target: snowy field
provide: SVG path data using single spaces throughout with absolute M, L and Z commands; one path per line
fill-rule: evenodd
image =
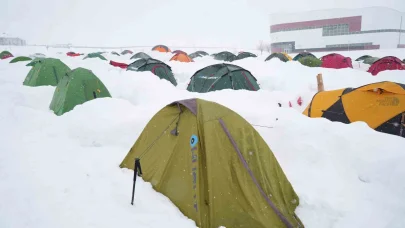
M 135 206 L 130 205 L 132 181 L 132 171 L 121 169 L 118 166 L 151 117 L 164 106 L 176 100 L 196 97 L 217 102 L 234 110 L 255 126 L 272 150 L 301 200 L 296 212 L 306 227 L 333 228 L 356 228 L 360 227 L 377 228 L 405 228 L 405 138 L 376 132 L 360 121 L 349 125 L 331 122 L 325 119 L 311 119 L 301 114 L 317 90 L 316 75 L 322 72 L 326 90 L 357 86 L 380 81 L 393 81 L 405 84 L 405 71 L 385 71 L 375 76 L 358 69 L 329 69 L 304 67 L 298 62 L 264 61 L 268 54 L 253 58 L 236 61 L 232 63 L 251 71 L 262 87 L 258 92 L 226 90 L 202 94 L 188 92 L 185 88 L 194 72 L 206 66 L 220 62 L 209 57 L 197 58 L 194 63 L 168 62 L 173 54 L 144 51 L 153 57 L 165 61 L 171 66 L 179 85 L 175 87 L 167 81 L 161 80 L 149 72 L 130 72 L 109 65 L 107 61 L 66 57 L 67 49 L 23 48 L 12 47 L 10 51 L 16 56 L 40 52 L 50 57 L 59 58 L 71 68 L 82 67 L 90 69 L 103 81 L 113 98 L 97 99 L 76 107 L 73 111 L 58 117 L 48 108 L 55 88 L 50 86 L 38 87 L 26 87 L 21 84 L 31 68 L 25 66 L 26 62 L 9 64 L 10 59 L 0 62 L 0 228 L 87 228 L 91 227 L 104 228 L 127 226 L 142 228 L 188 228 L 195 227 L 194 222 L 187 218 L 164 196 L 154 191 L 149 183 L 139 181 L 137 185 Z M 392 55 L 405 59 L 405 50 L 360 51 L 341 53 L 354 59 L 364 54 L 380 57 Z M 120 56 L 105 54 L 108 60 L 130 63 L 130 55 Z M 304 104 L 300 107 L 296 101 L 301 96 Z M 70 51 L 88 52 L 97 50 L 79 49 Z M 293 108 L 287 107 L 290 100 Z

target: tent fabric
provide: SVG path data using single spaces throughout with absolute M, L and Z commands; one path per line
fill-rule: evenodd
M 139 59 L 132 63 L 128 65 L 127 70 L 132 71 L 137 71 L 141 72 L 146 71 L 150 71 L 161 79 L 164 79 L 170 82 L 175 86 L 177 86 L 177 82 L 172 71 L 170 66 L 159 60 L 150 58 L 148 59 Z
M 74 109 L 75 106 L 82 104 L 86 102 L 94 99 L 107 97 L 111 97 L 110 93 L 105 86 L 96 75 L 94 75 L 92 71 L 82 68 L 77 68 L 64 75 L 60 82 L 56 88 L 49 108 L 57 115 L 59 116 Z
M 405 85 L 392 82 L 385 81 L 374 83 L 359 87 L 354 89 L 350 88 L 328 91 L 320 92 L 315 95 L 310 103 L 303 113 L 304 115 L 315 118 L 322 117 L 330 120 L 348 124 L 353 122 L 360 121 L 367 123 L 369 127 L 377 131 L 400 136 L 405 137 Z
M 189 57 L 195 59 L 193 58 L 200 57 L 201 57 L 209 55 L 207 52 L 203 51 L 197 51 L 189 55 Z
M 42 58 L 37 58 L 33 59 L 30 63 L 26 64 L 26 66 L 33 66 L 38 63 L 40 62 L 40 60 L 44 59 Z
M 322 67 L 325 68 L 332 68 L 336 69 L 349 68 L 353 68 L 352 63 L 352 61 L 350 57 L 345 57 L 341 55 L 336 53 L 332 53 L 324 56 L 321 58 L 322 62 Z
M 392 70 L 405 70 L 405 65 L 401 60 L 396 57 L 392 56 L 388 56 L 378 60 L 372 64 L 367 72 L 371 73 L 374 76 L 381 72 L 381 71 Z
M 8 51 L 2 51 L 0 54 L 0 59 L 3 59 L 1 60 L 6 59 L 11 57 L 15 57 Z
M 237 56 L 236 55 L 232 53 L 227 51 L 222 51 L 224 52 L 220 52 L 212 55 L 215 57 L 213 58 L 217 60 L 231 62 L 235 60 Z
M 375 62 L 379 60 L 381 58 L 375 57 L 370 57 L 365 59 L 364 58 L 363 63 L 366 64 L 371 65 Z
M 354 61 L 363 61 L 368 58 L 373 57 L 369 55 L 364 55 L 362 56 L 361 56 Z
M 21 56 L 17 57 L 11 60 L 10 63 L 15 63 L 24 61 L 28 61 L 33 60 L 29 57 L 24 56 Z
M 246 58 L 252 57 L 254 58 L 258 56 L 254 54 L 249 52 L 240 52 L 236 57 L 236 58 L 234 59 L 239 60 Z
M 133 52 L 129 50 L 125 50 L 121 52 L 121 55 L 132 54 L 133 54 Z
M 114 51 L 112 51 L 111 54 L 118 56 L 120 56 L 120 54 Z
M 146 59 L 151 58 L 149 55 L 143 52 L 139 52 L 137 53 L 130 58 L 131 59 L 137 59 L 141 58 Z
M 280 61 L 284 62 L 291 61 L 291 56 L 289 59 L 289 56 L 288 56 L 283 53 L 272 53 L 272 54 L 268 56 L 265 60 L 265 61 L 269 61 L 274 58 L 278 58 Z
M 171 52 L 174 54 L 181 54 L 179 53 L 183 54 L 186 54 L 187 56 L 187 53 L 181 50 L 176 50 Z
M 76 57 L 81 55 L 83 54 L 72 52 L 67 52 L 66 55 L 72 57 Z
M 187 88 L 188 91 L 195 92 L 204 93 L 212 91 L 227 89 L 239 90 L 240 89 L 255 91 L 259 90 L 260 88 L 255 77 L 248 71 L 236 65 L 228 64 L 222 63 L 224 64 L 217 64 L 206 67 L 198 71 L 191 77 L 190 82 Z
M 308 57 L 316 58 L 317 57 L 313 54 L 309 52 L 301 52 L 295 56 L 292 60 L 295 61 L 299 61 L 301 58 Z
M 110 60 L 109 64 L 115 67 L 120 67 L 118 68 L 126 69 L 128 66 L 128 64 L 124 63 L 117 62 Z
M 309 55 L 307 55 L 307 56 L 299 58 L 298 61 L 303 65 L 310 67 L 321 67 L 322 63 L 323 62 L 319 59 L 315 57 L 313 57 Z
M 24 81 L 22 85 L 29 86 L 46 86 L 44 85 L 56 86 L 66 73 L 70 72 L 70 68 L 59 59 L 49 58 L 39 59 L 32 68 L 29 72 Z
M 192 58 L 190 58 L 187 54 L 179 53 L 177 54 L 176 54 L 169 60 L 172 61 L 187 62 L 194 62 Z
M 216 103 L 199 99 L 189 99 L 174 102 L 163 108 L 152 117 L 120 165 L 121 168 L 134 169 L 134 159 L 139 157 L 142 170 L 142 179 L 150 183 L 154 189 L 168 197 L 180 210 L 184 215 L 195 221 L 196 225 L 203 228 L 232 227 L 252 227 L 257 228 L 280 227 L 304 227 L 295 213 L 295 209 L 299 204 L 299 198 L 270 148 L 257 131 L 241 116 L 228 108 Z
M 99 53 L 88 53 L 90 54 L 86 54 L 88 55 L 84 57 L 83 60 L 85 59 L 92 58 L 98 58 L 102 60 L 106 60 L 105 61 L 107 60 L 104 56 Z
M 153 46 L 152 51 L 165 52 L 171 52 L 171 51 L 167 46 L 163 45 L 158 45 L 154 47 Z

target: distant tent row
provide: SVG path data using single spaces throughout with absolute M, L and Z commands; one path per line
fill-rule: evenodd
M 43 59 L 37 58 L 33 64 L 31 69 L 24 80 L 23 85 L 32 87 L 43 86 L 56 86 L 56 88 L 49 108 L 57 115 L 61 115 L 72 110 L 76 106 L 97 98 L 107 97 L 111 97 L 110 93 L 101 81 L 89 70 L 83 68 L 79 68 L 72 70 L 59 59 L 49 58 L 45 58 Z
M 315 95 L 310 103 L 303 113 L 304 115 L 315 118 L 322 117 L 334 121 L 341 122 L 346 124 L 358 121 L 362 121 L 366 123 L 372 128 L 378 131 L 403 137 L 405 137 L 405 84 L 390 82 L 378 82 L 355 88 L 347 88 L 336 90 L 320 92 Z

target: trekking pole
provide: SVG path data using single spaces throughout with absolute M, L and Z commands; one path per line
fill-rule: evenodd
M 135 204 L 134 203 L 135 189 L 136 184 L 136 180 L 137 176 L 142 176 L 142 172 L 140 164 L 140 159 L 138 158 L 135 159 L 134 170 L 133 185 L 132 192 L 131 205 Z

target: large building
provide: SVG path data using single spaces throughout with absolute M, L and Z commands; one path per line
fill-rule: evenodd
M 26 41 L 22 39 L 18 38 L 10 37 L 0 37 L 0 45 L 9 45 L 22 46 L 26 45 Z
M 371 8 L 353 9 L 336 9 L 284 14 L 274 14 L 270 16 L 270 35 L 272 52 L 280 52 L 295 53 L 303 51 L 308 51 L 312 52 L 321 51 L 367 50 L 374 49 L 405 48 L 405 13 L 396 11 L 392 9 L 380 7 L 369 7 Z

